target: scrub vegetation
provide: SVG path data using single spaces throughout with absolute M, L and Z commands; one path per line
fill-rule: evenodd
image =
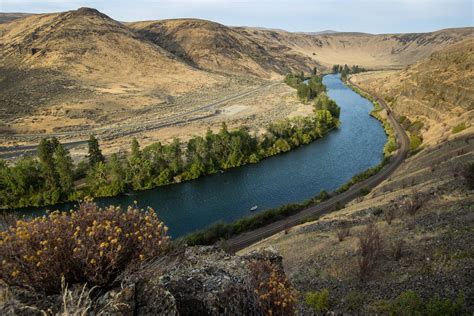
M 222 240 L 225 240 L 245 232 L 253 230 L 294 214 L 309 206 L 314 205 L 326 200 L 331 196 L 325 191 L 321 191 L 316 197 L 307 200 L 301 203 L 288 204 L 280 207 L 266 210 L 258 213 L 254 215 L 241 218 L 231 223 L 223 223 L 221 222 L 213 224 L 207 228 L 198 231 L 187 235 L 184 239 L 187 244 L 192 245 L 210 245 Z
M 368 71 L 368 70 L 364 68 L 357 65 L 352 65 L 350 68 L 347 64 L 343 65 L 341 65 L 335 64 L 337 65 L 333 65 L 332 70 L 333 73 L 339 73 L 341 74 L 341 78 L 345 81 L 346 80 L 348 75 L 351 74 L 355 74 Z
M 142 190 L 198 178 L 205 175 L 259 161 L 309 143 L 323 136 L 331 130 L 339 126 L 340 107 L 321 92 L 314 97 L 314 108 L 313 115 L 282 120 L 269 125 L 261 135 L 253 134 L 245 126 L 231 132 L 223 122 L 219 133 L 214 133 L 209 129 L 204 137 L 195 135 L 186 144 L 175 138 L 170 144 L 154 143 L 142 149 L 135 137 L 131 143 L 131 152 L 126 158 L 113 154 L 109 159 L 105 159 L 101 152 L 98 141 L 94 136 L 90 136 L 88 161 L 74 165 L 68 150 L 54 138 L 42 140 L 38 147 L 38 158 L 23 158 L 14 165 L 9 166 L 6 162 L 0 162 L 0 195 L 3 208 L 49 205 L 64 201 L 73 201 L 85 196 L 100 197 L 117 195 L 132 190 Z M 315 75 L 310 81 L 316 87 L 320 87 L 321 79 Z
M 352 90 L 373 103 L 374 107 L 370 114 L 372 116 L 381 122 L 383 126 L 385 132 L 387 136 L 387 141 L 384 147 L 384 157 L 387 158 L 395 151 L 398 149 L 398 145 L 395 133 L 391 125 L 387 120 L 381 113 L 383 109 L 379 102 L 370 95 L 360 90 L 360 89 L 349 83 L 347 84 Z
M 101 209 L 89 200 L 80 204 L 78 210 L 61 213 L 56 211 L 42 217 L 18 221 L 0 234 L 0 259 L 2 266 L 0 278 L 9 285 L 27 286 L 44 293 L 56 293 L 61 290 L 63 281 L 69 284 L 86 283 L 90 286 L 103 286 L 109 284 L 130 265 L 158 256 L 166 250 L 169 244 L 168 229 L 157 217 L 153 209 L 140 210 L 134 205 L 125 210 L 112 206 Z

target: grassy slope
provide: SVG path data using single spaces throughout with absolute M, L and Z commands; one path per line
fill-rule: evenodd
M 298 289 L 303 292 L 329 288 L 331 309 L 336 311 L 374 313 L 374 306 L 382 299 L 392 300 L 405 290 L 413 289 L 426 299 L 437 294 L 453 299 L 460 290 L 467 296 L 466 305 L 470 311 L 474 308 L 471 285 L 474 280 L 469 272 L 474 268 L 473 233 L 473 209 L 474 197 L 465 184 L 462 175 L 463 166 L 474 160 L 473 137 L 474 130 L 471 126 L 453 135 L 450 123 L 424 121 L 428 123 L 422 133 L 429 135 L 439 130 L 446 137 L 437 144 L 427 143 L 422 151 L 407 159 L 391 178 L 381 184 L 370 193 L 335 213 L 325 216 L 319 220 L 295 227 L 288 232 L 276 235 L 243 251 L 268 246 L 275 246 L 283 256 L 286 269 Z M 384 248 L 374 271 L 365 284 L 358 281 L 358 239 L 370 218 L 375 219 L 383 239 Z M 402 200 L 418 194 L 417 191 L 425 194 L 426 200 L 420 210 L 413 216 L 405 214 L 400 206 Z M 428 72 L 433 85 L 443 89 L 445 79 L 437 74 L 437 66 L 433 67 L 433 58 L 446 61 L 442 54 L 450 55 L 451 50 L 447 49 L 424 61 L 432 66 Z M 351 228 L 351 236 L 339 243 L 337 236 L 338 225 L 346 222 Z M 400 239 L 404 239 L 403 254 L 399 260 L 393 259 L 393 244 Z M 401 102 L 392 104 L 396 113 L 411 116 L 415 110 L 408 106 L 400 106 Z M 458 100 L 455 104 L 447 105 L 446 117 L 453 119 L 457 110 L 463 104 Z M 384 215 L 392 207 L 399 213 L 390 226 L 384 219 Z M 415 95 L 428 97 L 432 94 L 420 83 Z M 356 310 L 352 310 L 347 299 L 348 293 L 351 298 L 358 297 Z M 423 61 L 401 73 L 408 74 L 415 69 L 425 69 Z M 375 91 L 387 81 L 374 81 L 369 85 Z M 452 74 L 459 77 L 470 78 L 470 72 L 457 71 Z M 470 48 L 461 49 L 457 46 L 458 55 L 470 53 Z M 445 65 L 451 69 L 460 67 L 449 62 Z M 468 59 L 467 70 L 472 69 L 472 60 Z M 395 74 L 390 80 L 397 81 L 399 74 Z M 418 72 L 416 80 L 424 80 Z M 392 93 L 400 93 L 398 86 Z M 414 116 L 422 121 L 424 116 Z M 308 310 L 302 302 L 301 309 Z M 417 97 L 410 97 L 414 102 Z

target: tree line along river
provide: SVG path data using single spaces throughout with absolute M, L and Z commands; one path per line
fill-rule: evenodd
M 342 82 L 339 75 L 326 75 L 323 80 L 329 97 L 341 107 L 340 128 L 309 144 L 254 164 L 247 165 L 182 183 L 157 188 L 128 195 L 96 199 L 97 203 L 102 206 L 111 204 L 120 205 L 124 208 L 138 200 L 139 207 L 152 207 L 169 228 L 170 235 L 175 238 L 205 227 L 218 221 L 229 222 L 260 211 L 290 203 L 300 202 L 314 196 L 324 189 L 329 192 L 334 190 L 346 182 L 355 174 L 379 164 L 383 157 L 383 147 L 387 139 L 381 123 L 369 115 L 373 106 L 371 102 L 354 92 Z M 59 206 L 28 209 L 25 213 L 34 214 L 42 213 L 46 209 L 68 210 L 73 206 L 70 202 Z M 258 210 L 250 211 L 253 206 L 258 206 Z

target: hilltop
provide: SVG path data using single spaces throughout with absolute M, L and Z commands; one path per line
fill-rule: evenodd
M 25 13 L 20 13 L 12 12 L 10 13 L 0 13 L 0 24 L 2 23 L 6 23 L 16 19 L 22 18 L 27 16 L 31 14 Z
M 318 66 L 317 62 L 309 57 L 293 53 L 283 46 L 278 50 L 263 46 L 250 35 L 233 28 L 209 21 L 194 19 L 173 19 L 175 20 L 154 21 L 131 23 L 127 25 L 135 30 L 144 37 L 194 65 L 204 69 L 220 72 L 227 72 L 251 75 L 268 78 L 277 77 L 292 71 L 301 71 L 310 72 L 312 68 Z
M 60 127 L 66 125 L 84 126 L 119 120 L 132 111 L 147 106 L 163 103 L 169 95 L 181 94 L 213 86 L 222 78 L 216 75 L 201 71 L 189 65 L 164 49 L 145 40 L 124 25 L 93 9 L 83 8 L 63 13 L 34 15 L 19 19 L 0 25 L 0 59 L 2 66 L 0 86 L 2 90 L 0 104 L 3 111 L 1 118 L 12 124 L 16 123 L 12 119 L 29 117 L 35 119 L 35 129 Z
M 429 55 L 433 52 L 472 36 L 473 28 L 448 29 L 427 33 L 385 34 L 376 35 L 363 33 L 349 33 L 343 32 L 316 34 L 294 33 L 247 28 L 237 28 L 242 32 L 248 35 L 265 47 L 276 47 L 280 46 L 297 54 L 309 57 L 328 68 L 335 64 L 358 65 L 370 69 L 401 68 Z
M 329 33 L 315 34 L 293 33 L 280 30 L 244 27 L 231 27 L 205 20 L 183 19 L 121 23 L 94 9 L 81 8 L 68 12 L 19 16 L 0 26 L 0 126 L 6 146 L 25 144 L 33 146 L 44 133 L 52 133 L 64 140 L 79 140 L 92 133 L 107 141 L 104 145 L 105 151 L 128 146 L 128 136 L 133 133 L 146 144 L 157 140 L 168 141 L 175 137 L 187 138 L 196 134 L 204 134 L 208 126 L 216 130 L 223 120 L 235 127 L 250 123 L 255 130 L 274 120 L 310 111 L 311 106 L 306 106 L 293 97 L 292 89 L 278 82 L 288 72 L 311 72 L 315 66 L 321 72 L 328 72 L 333 64 L 356 64 L 369 69 L 401 68 L 451 44 L 459 42 L 471 36 L 472 28 L 442 30 L 434 33 L 378 35 L 359 33 Z

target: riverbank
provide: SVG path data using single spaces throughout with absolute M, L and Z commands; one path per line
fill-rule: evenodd
M 188 235 L 184 240 L 190 244 L 210 244 L 221 241 L 224 246 L 232 250 L 237 250 L 249 245 L 263 238 L 301 223 L 309 219 L 313 219 L 334 210 L 343 208 L 344 204 L 359 196 L 367 194 L 374 187 L 394 171 L 405 158 L 408 144 L 406 136 L 396 120 L 392 116 L 389 110 L 387 114 L 395 128 L 383 126 L 388 134 L 387 130 L 392 131 L 393 138 L 396 142 L 395 129 L 399 132 L 400 148 L 396 156 L 392 159 L 384 153 L 384 158 L 380 164 L 365 171 L 355 175 L 347 182 L 330 194 L 323 192 L 313 198 L 301 203 L 288 204 L 276 209 L 271 209 L 254 216 L 241 219 L 233 223 L 218 223 L 198 232 Z M 374 107 L 376 98 L 369 95 Z M 390 124 L 385 120 L 385 126 Z M 359 90 L 361 97 L 363 92 Z
M 383 114 L 382 112 L 384 109 L 377 100 L 376 98 L 367 93 L 363 91 L 351 81 L 350 76 L 345 82 L 347 86 L 351 88 L 355 92 L 367 99 L 371 101 L 374 106 L 374 110 L 369 114 L 378 120 L 382 123 L 385 132 L 388 138 L 387 142 L 384 147 L 384 157 L 387 158 L 396 150 L 398 149 L 398 144 L 396 138 L 395 132 L 390 124 L 386 118 L 389 111 L 388 107 Z
M 125 195 L 108 198 L 99 198 L 95 200 L 99 206 L 104 208 L 111 204 L 124 208 L 137 202 L 140 208 L 152 207 L 167 225 L 174 239 L 201 229 L 219 221 L 230 223 L 247 216 L 255 215 L 264 210 L 278 208 L 283 205 L 298 203 L 311 199 L 322 190 L 332 192 L 351 179 L 354 175 L 379 164 L 383 157 L 383 146 L 386 141 L 386 136 L 380 123 L 368 115 L 373 107 L 371 103 L 343 85 L 337 75 L 324 76 L 324 81 L 328 88 L 327 94 L 341 106 L 341 126 L 314 142 L 270 159 L 265 159 L 259 163 L 230 169 L 223 173 L 218 172 L 195 180 L 169 186 L 162 186 L 154 189 L 135 192 L 131 195 Z M 27 216 L 39 216 L 48 208 L 35 208 L 22 211 Z M 75 206 L 72 203 L 53 208 L 64 212 Z M 252 207 L 258 205 L 258 210 L 251 212 Z M 146 152 L 143 148 L 142 155 Z
M 0 165 L 0 170 L 5 177 L 11 180 L 0 194 L 4 203 L 3 207 L 12 209 L 29 207 L 52 206 L 62 202 L 74 201 L 87 196 L 96 197 L 111 197 L 167 185 L 180 183 L 245 165 L 254 163 L 308 144 L 317 139 L 321 138 L 339 125 L 338 117 L 340 110 L 337 105 L 325 97 L 326 103 L 330 103 L 330 107 L 314 107 L 314 114 L 304 117 L 295 117 L 275 122 L 266 127 L 265 131 L 259 135 L 250 133 L 250 129 L 244 126 L 230 132 L 224 122 L 218 134 L 208 130 L 205 137 L 195 136 L 185 143 L 176 139 L 170 144 L 154 143 L 142 149 L 135 139 L 132 143 L 131 153 L 124 160 L 113 155 L 106 163 L 100 153 L 93 163 L 74 166 L 70 161 L 66 169 L 74 169 L 73 173 L 83 176 L 69 176 L 68 182 L 75 181 L 76 186 L 61 187 L 57 184 L 65 182 L 55 164 L 58 159 L 55 155 L 54 148 L 38 161 L 26 158 L 14 166 Z M 24 190 L 15 185 L 19 174 L 34 178 L 26 181 Z M 50 147 L 59 146 L 69 155 L 67 150 L 53 138 Z M 42 171 L 38 174 L 32 173 L 33 168 Z M 48 173 L 52 179 L 41 178 Z M 49 183 L 48 187 L 40 185 L 42 183 Z M 41 170 L 47 168 L 53 170 Z

